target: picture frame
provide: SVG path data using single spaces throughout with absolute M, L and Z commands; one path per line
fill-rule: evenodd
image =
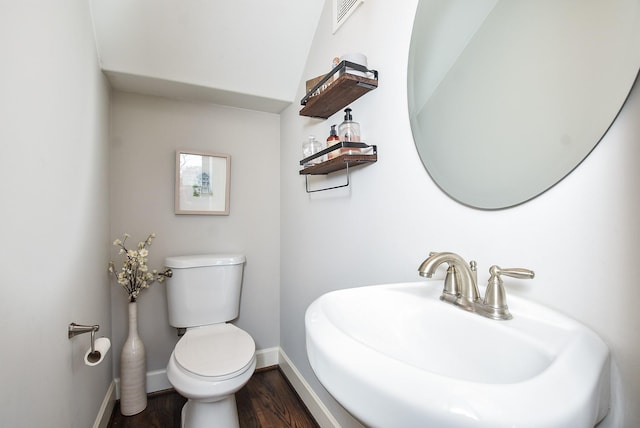
M 210 215 L 229 215 L 230 185 L 230 164 L 231 156 L 227 154 L 212 153 L 193 150 L 176 150 L 175 196 L 175 214 Z

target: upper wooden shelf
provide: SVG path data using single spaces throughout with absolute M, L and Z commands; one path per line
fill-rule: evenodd
M 301 101 L 303 107 L 300 111 L 299 115 L 304 116 L 326 119 L 338 111 L 344 108 L 368 92 L 378 87 L 378 73 L 374 70 L 369 70 L 358 64 L 351 63 L 347 61 L 342 61 L 315 86 L 311 89 Z M 329 80 L 333 78 L 335 74 L 345 70 L 348 65 L 351 68 L 373 74 L 373 78 L 359 76 L 354 74 L 346 73 L 341 74 L 324 89 L 318 95 L 312 96 L 318 89 L 326 85 Z

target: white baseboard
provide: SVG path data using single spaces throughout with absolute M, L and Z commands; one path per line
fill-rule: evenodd
M 322 428 L 341 428 L 339 424 L 288 357 L 280 347 L 274 347 L 256 351 L 256 369 L 278 365 L 304 403 L 320 426 Z M 115 400 L 120 398 L 120 379 L 116 378 L 110 385 L 93 428 L 106 428 L 115 404 Z M 172 388 L 166 374 L 166 369 L 147 372 L 147 393 L 160 391 Z
M 340 425 L 317 395 L 303 377 L 282 349 L 279 349 L 280 359 L 279 364 L 280 368 L 296 391 L 321 428 L 340 428 Z
M 265 349 L 256 351 L 256 367 L 257 369 L 279 365 L 280 360 L 279 356 L 280 348 L 278 347 L 273 347 Z
M 106 394 L 101 405 L 94 423 L 93 428 L 107 428 L 109 422 L 115 406 L 116 398 L 116 388 L 115 383 L 113 380 L 110 384 Z

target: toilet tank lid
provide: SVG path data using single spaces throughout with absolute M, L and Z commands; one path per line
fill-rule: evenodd
M 199 255 L 192 255 L 168 257 L 165 260 L 165 266 L 171 268 L 186 268 L 199 267 L 214 266 L 235 265 L 244 263 L 246 260 L 245 256 L 241 254 L 203 254 Z

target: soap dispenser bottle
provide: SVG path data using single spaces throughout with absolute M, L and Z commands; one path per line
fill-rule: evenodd
M 339 136 L 338 138 L 336 127 L 338 125 L 331 125 L 330 135 L 329 136 L 326 141 L 326 147 L 328 148 L 339 143 L 340 141 Z M 327 154 L 328 159 L 332 159 L 340 154 L 340 149 L 337 149 L 332 151 Z
M 360 123 L 353 121 L 353 120 L 350 108 L 345 108 L 345 115 L 344 120 L 339 126 L 339 135 L 340 141 L 345 142 L 360 142 Z M 356 148 L 355 151 L 359 151 Z

